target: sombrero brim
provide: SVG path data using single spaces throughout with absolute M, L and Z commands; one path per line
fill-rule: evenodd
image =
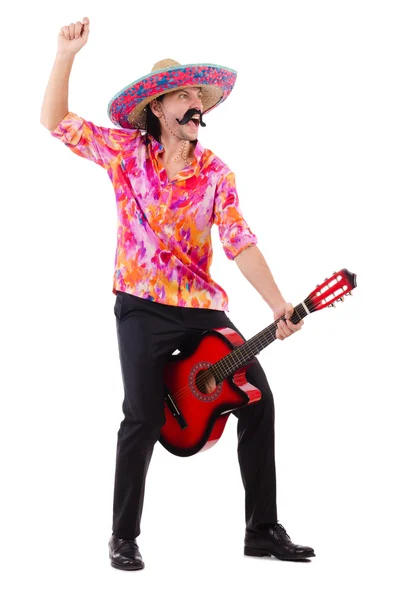
M 155 71 L 125 87 L 112 98 L 108 105 L 108 115 L 112 123 L 123 128 L 146 129 L 146 114 L 143 110 L 149 102 L 162 94 L 187 87 L 201 87 L 203 94 L 203 114 L 208 112 L 226 99 L 232 90 L 236 80 L 237 72 L 222 66 L 210 64 L 188 64 Z

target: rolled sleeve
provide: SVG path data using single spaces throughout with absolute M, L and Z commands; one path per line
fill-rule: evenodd
M 92 161 L 104 168 L 108 168 L 110 163 L 120 152 L 128 141 L 132 140 L 138 135 L 138 130 L 130 130 L 100 127 L 80 117 L 73 112 L 69 112 L 51 133 L 52 136 L 60 140 L 76 154 L 82 157 Z
M 256 236 L 251 230 L 243 217 L 239 204 L 239 200 L 235 183 L 235 176 L 231 171 L 220 178 L 216 190 L 214 206 L 214 221 L 218 228 L 220 239 L 225 253 L 228 258 L 232 260 L 243 250 L 249 246 L 257 244 L 258 240 Z

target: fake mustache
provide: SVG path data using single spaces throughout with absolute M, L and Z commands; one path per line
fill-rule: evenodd
M 202 113 L 200 110 L 196 109 L 189 109 L 181 120 L 177 119 L 176 119 L 179 124 L 182 125 L 187 124 L 191 119 L 194 115 L 198 114 L 200 119 L 199 122 L 201 126 L 206 127 L 206 125 L 203 121 L 202 118 Z

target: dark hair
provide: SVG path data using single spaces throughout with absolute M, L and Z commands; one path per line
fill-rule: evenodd
M 157 116 L 153 112 L 149 104 L 146 107 L 146 145 L 149 144 L 148 134 L 152 135 L 160 144 L 160 136 L 161 132 L 160 125 L 160 121 Z M 156 100 L 162 101 L 165 95 L 164 94 L 156 98 Z

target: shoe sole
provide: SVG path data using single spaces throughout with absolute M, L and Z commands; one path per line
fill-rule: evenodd
M 113 561 L 110 562 L 111 566 L 117 569 L 124 570 L 128 570 L 126 571 L 133 570 L 140 570 L 144 568 L 144 563 L 141 564 L 143 565 L 135 566 L 127 566 L 129 565 L 123 566 L 121 565 L 113 562 Z
M 271 556 L 275 556 L 278 560 L 295 561 L 299 561 L 314 557 L 315 557 L 314 551 L 298 558 L 287 557 L 265 550 L 254 548 L 244 547 L 244 555 L 258 557 Z

